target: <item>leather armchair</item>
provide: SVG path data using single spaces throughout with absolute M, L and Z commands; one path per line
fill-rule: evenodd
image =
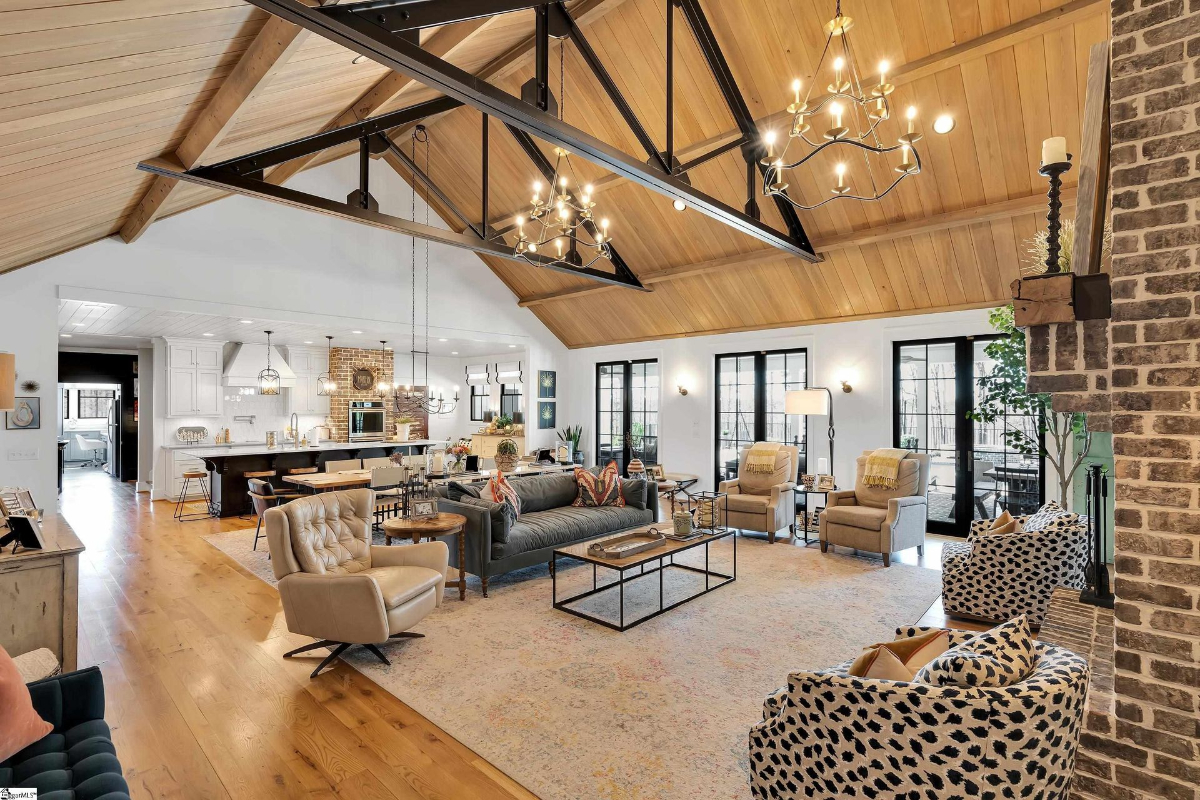
M 928 510 L 926 494 L 930 460 L 928 454 L 911 453 L 901 462 L 897 488 L 889 489 L 865 486 L 863 478 L 867 458 L 872 451 L 867 450 L 857 460 L 855 489 L 829 492 L 826 507 L 820 514 L 819 537 L 822 552 L 827 552 L 831 546 L 839 545 L 882 554 L 884 566 L 890 566 L 890 553 L 914 547 L 923 555 Z
M 320 640 L 286 653 L 284 658 L 325 646 L 334 650 L 312 673 L 312 678 L 354 643 L 363 645 L 386 664 L 390 664 L 377 645 L 394 638 L 423 636 L 409 630 L 442 603 L 449 552 L 444 542 L 387 547 L 371 545 L 374 493 L 369 488 L 308 496 L 265 512 L 268 543 L 288 630 Z
M 727 514 L 727 525 L 744 530 L 767 533 L 769 542 L 774 543 L 777 532 L 785 527 L 789 527 L 790 535 L 794 536 L 796 519 L 794 490 L 799 461 L 798 447 L 783 445 L 777 452 L 774 470 L 770 473 L 751 473 L 745 467 L 752 444 L 743 449 L 740 455 L 741 473 L 737 479 L 720 482 L 719 491 L 727 494 L 722 502 Z

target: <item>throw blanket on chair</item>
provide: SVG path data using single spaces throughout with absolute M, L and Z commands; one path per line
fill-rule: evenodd
M 868 486 L 889 489 L 896 488 L 901 461 L 909 454 L 910 450 L 895 448 L 881 448 L 873 451 L 868 457 L 864 472 L 864 483 Z
M 769 474 L 774 472 L 776 456 L 781 444 L 776 442 L 760 442 L 753 445 L 748 453 L 746 468 L 748 472 Z

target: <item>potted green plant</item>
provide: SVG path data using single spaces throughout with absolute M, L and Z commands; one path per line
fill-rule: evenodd
M 497 445 L 495 458 L 496 468 L 504 472 L 508 472 L 514 469 L 519 459 L 519 454 L 517 446 L 514 440 L 510 439 L 503 439 Z
M 508 415 L 500 415 L 495 420 L 495 426 L 498 431 L 506 431 L 512 426 L 513 422 L 512 417 Z
M 575 426 L 567 426 L 557 432 L 559 437 L 562 442 L 568 445 L 570 451 L 568 455 L 568 460 L 573 460 L 576 453 L 581 453 L 582 426 L 577 425 Z
M 404 442 L 409 441 L 411 437 L 410 434 L 411 424 L 417 421 L 415 417 L 405 415 L 398 417 L 395 421 L 397 440 Z

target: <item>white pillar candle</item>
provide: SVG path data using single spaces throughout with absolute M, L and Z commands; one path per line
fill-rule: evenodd
M 1061 163 L 1067 161 L 1067 146 L 1065 137 L 1058 136 L 1045 139 L 1042 144 L 1041 159 L 1043 164 Z

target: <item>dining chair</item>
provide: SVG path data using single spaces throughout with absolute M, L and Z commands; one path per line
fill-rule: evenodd
M 348 460 L 337 460 L 325 462 L 324 469 L 326 473 L 332 473 L 359 470 L 363 468 L 361 459 L 350 459 Z
M 249 491 L 248 491 L 257 519 L 256 531 L 252 549 L 256 550 L 258 541 L 261 535 L 261 529 L 264 515 L 267 510 L 300 497 L 300 493 L 281 490 L 276 490 L 268 481 L 258 478 L 252 478 L 248 480 Z
M 390 457 L 380 457 L 376 458 L 367 458 L 362 460 L 362 468 L 366 470 L 373 470 L 379 468 L 393 467 L 394 463 Z
M 390 512 L 393 516 L 397 514 L 402 502 L 403 496 L 402 486 L 406 481 L 408 472 L 404 467 L 394 466 L 372 468 L 370 486 L 375 492 L 375 519 L 376 525 L 380 525 Z

